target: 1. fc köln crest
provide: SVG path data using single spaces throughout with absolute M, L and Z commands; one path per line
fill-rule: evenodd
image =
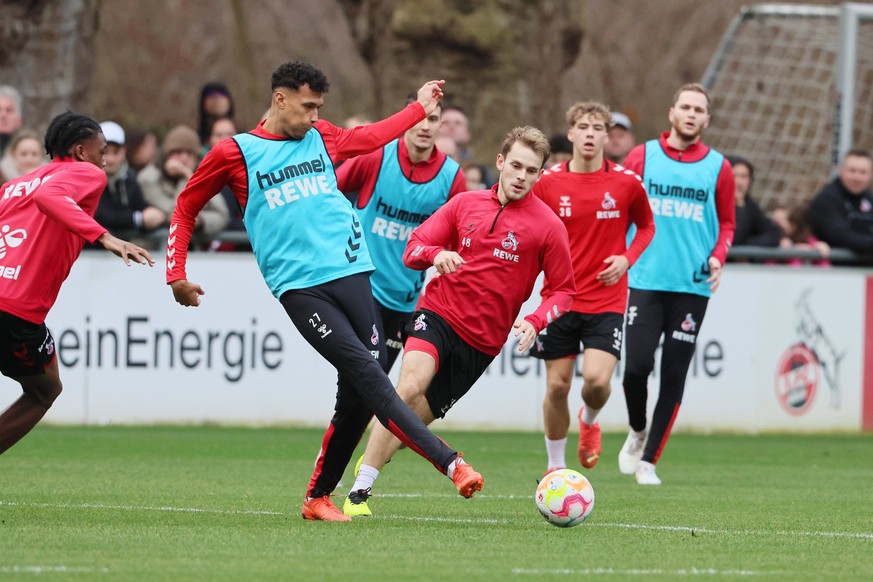
M 777 366 L 775 382 L 776 397 L 783 409 L 793 415 L 802 415 L 808 410 L 814 401 L 820 381 L 819 364 L 816 355 L 803 344 L 799 343 L 792 346 L 783 354 Z
M 823 378 L 830 393 L 830 404 L 832 408 L 840 408 L 839 364 L 846 352 L 837 350 L 826 333 L 821 323 L 814 315 L 809 302 L 810 289 L 806 289 L 801 294 L 796 306 L 796 320 L 795 327 L 799 341 L 791 346 L 782 354 L 777 365 L 775 380 L 775 391 L 778 402 L 785 411 L 794 416 L 800 416 L 806 413 L 814 403 Z

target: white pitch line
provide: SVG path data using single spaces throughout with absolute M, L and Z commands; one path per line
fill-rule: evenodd
M 588 521 L 584 527 L 603 527 L 699 533 L 719 535 L 737 535 L 760 536 L 771 535 L 797 537 L 816 537 L 873 540 L 873 533 L 770 530 L 743 530 L 713 529 L 689 526 L 677 526 L 642 524 L 612 523 L 604 523 Z M 187 513 L 198 513 L 222 515 L 255 515 L 278 516 L 294 515 L 296 511 L 292 509 L 286 512 L 262 510 L 211 509 L 164 506 L 143 506 L 96 504 L 59 504 L 10 502 L 0 500 L 0 507 L 8 506 L 74 509 L 85 509 L 127 511 L 149 511 Z M 479 518 L 442 518 L 430 516 L 401 516 L 388 514 L 376 518 L 418 521 L 488 524 L 510 524 L 511 520 Z M 418 494 L 382 494 L 381 497 L 423 497 Z
M 719 576 L 754 576 L 782 574 L 787 573 L 781 570 L 769 571 L 743 570 L 721 570 L 710 568 L 693 568 L 672 570 L 656 569 L 626 569 L 604 568 L 572 569 L 530 569 L 514 568 L 512 574 L 537 576 L 548 575 L 631 575 L 648 576 L 657 575 L 690 576 L 712 575 Z
M 99 568 L 89 567 L 59 566 L 0 566 L 0 574 L 10 574 L 23 573 L 32 574 L 55 573 L 108 573 L 110 569 L 103 567 Z
M 163 512 L 196 513 L 227 515 L 272 515 L 279 516 L 288 515 L 288 512 L 265 511 L 253 510 L 226 510 L 195 508 L 186 508 L 163 506 L 140 506 L 97 504 L 60 504 L 38 503 L 25 503 L 0 501 L 0 507 L 9 506 L 51 508 L 74 509 L 90 509 L 124 511 L 154 511 Z
M 589 522 L 588 526 L 634 529 L 648 529 L 666 531 L 675 531 L 727 535 L 768 535 L 814 537 L 850 538 L 873 540 L 873 533 L 833 532 L 826 532 L 816 531 L 812 532 L 777 530 L 739 530 L 713 529 L 685 526 L 672 526 L 637 524 L 609 523 L 603 523 Z

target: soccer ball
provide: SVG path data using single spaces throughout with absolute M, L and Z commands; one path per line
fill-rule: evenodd
M 537 508 L 542 515 L 549 523 L 558 527 L 566 528 L 575 526 L 585 521 L 593 511 L 594 505 L 594 490 L 587 478 L 577 471 L 565 468 L 555 470 L 545 475 L 536 487 L 535 500 Z

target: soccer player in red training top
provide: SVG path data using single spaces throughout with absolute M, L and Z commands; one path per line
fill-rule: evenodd
M 539 178 L 550 151 L 548 139 L 535 127 L 517 127 L 507 134 L 496 162 L 501 177 L 492 189 L 462 193 L 451 200 L 414 231 L 404 254 L 405 265 L 422 271 L 434 265 L 439 275 L 427 285 L 409 327 L 397 391 L 426 424 L 442 417 L 468 391 L 500 351 L 514 326 L 520 352 L 527 351 L 542 328 L 569 309 L 575 289 L 567 233 L 551 209 L 528 193 Z M 352 491 L 364 503 L 380 470 L 402 444 L 378 424 L 371 434 Z M 534 312 L 516 321 L 521 306 L 529 296 L 540 271 L 551 281 L 551 289 Z
M 0 348 L 0 372 L 21 384 L 23 395 L 0 415 L 0 453 L 4 452 L 30 431 L 46 413 L 62 390 L 54 341 L 44 322 L 85 242 L 98 243 L 121 258 L 129 266 L 131 261 L 152 266 L 154 262 L 146 250 L 111 235 L 93 219 L 101 195 L 107 184 L 107 177 L 103 170 L 106 141 L 97 122 L 83 115 L 67 112 L 56 116 L 49 125 L 45 138 L 45 149 L 53 161 L 0 187 Z
M 206 156 L 179 197 L 171 221 L 167 253 L 167 278 L 177 302 L 185 306 L 198 306 L 204 289 L 186 279 L 185 263 L 196 216 L 205 203 L 228 185 L 238 200 L 254 254 L 267 285 L 306 341 L 339 371 L 335 413 L 326 432 L 301 512 L 305 520 L 350 521 L 329 499 L 357 445 L 373 411 L 381 423 L 453 481 L 460 494 L 468 498 L 482 487 L 482 477 L 448 445 L 434 435 L 398 396 L 379 362 L 386 357 L 369 280 L 373 265 L 357 214 L 336 184 L 334 162 L 377 149 L 410 128 L 434 110 L 442 95 L 442 81 L 429 81 L 418 90 L 416 102 L 383 121 L 345 131 L 318 117 L 329 85 L 323 72 L 308 63 L 297 61 L 281 64 L 272 75 L 272 100 L 268 116 L 254 130 L 221 140 Z
M 611 394 L 610 380 L 621 354 L 623 319 L 627 298 L 627 272 L 654 237 L 654 221 L 640 177 L 603 157 L 612 120 L 609 109 L 599 102 L 576 102 L 567 112 L 568 138 L 573 145 L 573 159 L 549 168 L 534 189 L 534 195 L 543 200 L 559 217 L 568 230 L 576 287 L 571 312 L 548 326 L 538 337 L 530 355 L 546 361 L 547 386 L 543 407 L 548 470 L 565 467 L 565 452 L 570 421 L 568 398 L 580 344 L 584 345 L 582 398 L 584 403 L 578 414 L 580 430 L 577 452 L 582 467 L 592 468 L 601 455 L 601 431 L 596 419 Z M 551 280 L 545 279 L 542 294 L 550 294 Z M 628 231 L 635 227 L 636 231 L 628 247 Z
M 655 466 L 667 441 L 681 403 L 688 371 L 710 296 L 719 286 L 722 269 L 735 231 L 735 182 L 731 166 L 722 154 L 702 144 L 701 137 L 710 120 L 708 94 L 700 84 L 687 84 L 676 92 L 668 115 L 672 128 L 658 138 L 635 147 L 626 158 L 626 166 L 642 176 L 656 224 L 657 235 L 630 272 L 626 336 L 626 362 L 623 382 L 631 430 L 619 454 L 619 468 L 622 473 L 633 474 L 640 485 L 661 485 Z M 648 378 L 654 367 L 654 357 L 662 333 L 664 337 L 661 355 L 660 388 L 650 427 L 647 433 L 647 410 Z
M 403 263 L 402 257 L 411 232 L 456 193 L 467 190 L 465 175 L 458 164 L 435 146 L 442 109 L 441 103 L 420 122 L 405 132 L 402 137 L 371 153 L 350 159 L 337 169 L 338 188 L 348 196 L 355 194 L 353 201 L 358 211 L 375 269 L 370 278 L 378 319 L 377 326 L 385 339 L 387 358 L 383 361 L 384 369 L 387 374 L 403 348 L 406 326 L 409 322 L 425 280 L 425 272 L 409 269 Z M 352 505 L 347 497 L 343 507 L 344 513 L 352 516 L 369 515 L 367 504 Z M 372 418 L 372 412 L 361 406 L 362 427 L 366 426 L 362 420 Z M 414 102 L 417 96 L 413 93 L 407 97 L 407 104 Z

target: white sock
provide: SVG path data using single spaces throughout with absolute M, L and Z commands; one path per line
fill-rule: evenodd
M 460 455 L 455 458 L 455 460 L 451 462 L 447 469 L 447 476 L 451 479 L 453 478 L 453 474 L 455 469 L 457 465 L 466 463 Z
M 567 441 L 566 437 L 562 439 L 552 440 L 546 437 L 545 440 L 548 457 L 547 469 L 558 468 L 565 468 L 566 466 L 565 453 Z
M 354 483 L 351 490 L 352 492 L 362 490 L 366 490 L 372 488 L 380 472 L 379 470 L 374 467 L 365 464 L 361 464 Z
M 598 415 L 603 408 L 595 409 L 585 404 L 582 415 L 582 422 L 590 426 L 594 424 Z

